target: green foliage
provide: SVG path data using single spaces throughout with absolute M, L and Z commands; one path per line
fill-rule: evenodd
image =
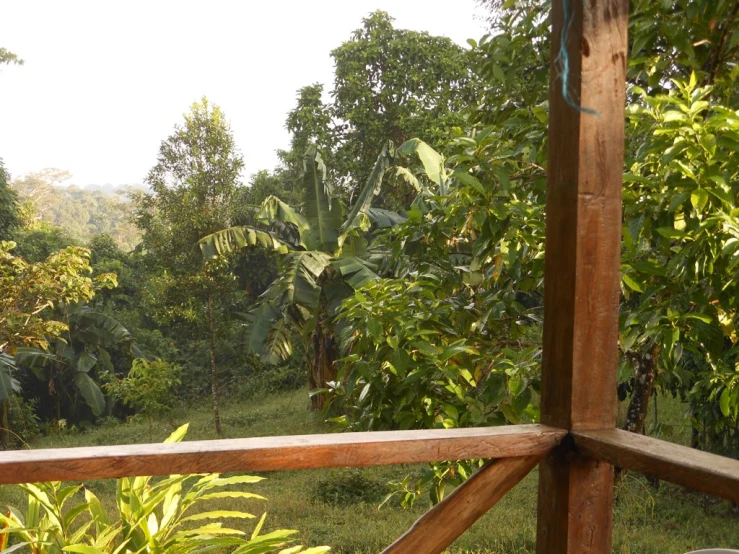
M 60 336 L 67 328 L 67 324 L 57 319 L 44 319 L 41 315 L 58 305 L 87 301 L 94 296 L 96 283 L 106 287 L 114 284 L 114 276 L 104 275 L 94 280 L 87 275 L 90 271 L 89 251 L 83 248 L 69 247 L 54 254 L 42 262 L 30 263 L 12 253 L 16 243 L 1 241 L 0 249 L 0 352 L 14 354 L 16 348 L 23 346 L 48 347 L 48 339 Z
M 11 231 L 20 224 L 17 201 L 17 195 L 13 189 L 9 187 L 10 177 L 4 166 L 2 159 L 0 159 L 0 240 L 9 240 Z
M 638 87 L 631 87 L 636 100 L 627 110 L 631 140 L 625 177 L 628 187 L 624 194 L 624 249 L 622 265 L 624 301 L 629 310 L 622 316 L 620 345 L 623 351 L 644 351 L 656 343 L 660 348 L 660 384 L 693 401 L 695 420 L 719 433 L 727 426 L 736 427 L 736 412 L 729 407 L 739 400 L 724 383 L 739 361 L 736 331 L 739 300 L 739 211 L 736 207 L 739 201 L 739 112 L 721 104 L 715 86 L 700 86 L 694 72 L 687 81 L 672 79 L 672 89 L 666 94 L 650 95 Z M 688 363 L 686 353 L 697 355 L 698 363 Z M 624 376 L 630 376 L 628 363 L 622 369 Z M 716 410 L 723 394 L 724 409 Z
M 167 361 L 159 360 L 148 361 L 141 358 L 135 358 L 127 377 L 106 383 L 105 388 L 111 397 L 146 414 L 149 419 L 152 414 L 166 411 L 173 408 L 174 388 L 181 383 L 179 377 L 181 371 L 180 367 Z
M 390 141 L 399 144 L 413 137 L 419 137 L 434 146 L 440 146 L 449 136 L 452 129 L 464 125 L 466 107 L 476 99 L 479 82 L 469 68 L 472 55 L 446 37 L 436 37 L 425 33 L 394 28 L 392 18 L 385 12 L 375 11 L 362 20 L 362 26 L 345 42 L 331 53 L 335 63 L 335 76 L 329 102 L 324 102 L 323 85 L 317 84 L 300 89 L 296 106 L 288 115 L 286 126 L 293 136 L 290 151 L 282 153 L 283 169 L 289 181 L 296 181 L 302 161 L 301 156 L 309 144 L 316 144 L 324 154 L 329 170 L 329 180 L 338 184 L 341 191 L 351 198 L 355 197 L 375 162 L 377 145 Z M 413 197 L 413 192 L 403 181 L 390 178 L 378 202 L 384 207 L 396 210 L 405 208 Z
M 4 48 L 0 48 L 0 65 L 6 64 L 23 65 L 25 60 L 20 59 L 17 55 Z
M 131 251 L 139 241 L 139 233 L 131 221 L 131 203 L 124 198 L 128 189 L 99 190 L 92 187 L 58 186 L 63 182 L 71 178 L 71 173 L 57 169 L 45 169 L 16 178 L 10 183 L 19 196 L 22 216 L 27 226 L 33 227 L 42 222 L 61 229 L 64 234 L 79 243 L 87 243 L 100 233 L 109 233 L 123 250 Z
M 77 420 L 79 415 L 76 398 L 79 392 L 94 416 L 102 415 L 106 407 L 106 402 L 99 383 L 100 374 L 114 371 L 111 353 L 130 358 L 138 352 L 130 332 L 116 320 L 106 314 L 90 310 L 87 306 L 69 305 L 65 307 L 64 319 L 69 323 L 65 334 L 50 341 L 48 350 L 31 347 L 18 348 L 15 357 L 15 365 L 28 375 L 32 375 L 43 384 L 41 398 L 51 397 L 56 411 L 53 415 L 57 420 L 63 416 Z
M 250 326 L 246 346 L 266 363 L 274 364 L 291 356 L 293 348 L 293 334 L 301 336 L 308 351 L 312 345 L 313 355 L 309 370 L 309 387 L 316 390 L 313 402 L 316 407 L 322 406 L 326 386 L 336 375 L 334 363 L 337 357 L 337 347 L 332 319 L 342 300 L 350 294 L 352 289 L 377 278 L 377 255 L 370 250 L 368 236 L 374 221 L 384 219 L 390 225 L 403 219 L 397 214 L 373 212 L 370 207 L 373 197 L 379 193 L 383 178 L 393 154 L 391 145 L 386 145 L 382 150 L 353 209 L 345 220 L 343 207 L 327 179 L 325 163 L 315 146 L 310 146 L 305 153 L 302 180 L 303 211 L 298 212 L 276 197 L 270 196 L 263 203 L 255 219 L 264 226 L 271 225 L 271 231 L 248 226 L 226 229 L 203 238 L 199 244 L 206 259 L 233 252 L 237 248 L 257 246 L 284 254 L 282 271 L 264 293 L 258 305 L 244 317 Z
M 27 496 L 28 506 L 25 515 L 12 506 L 7 514 L 0 514 L 0 547 L 4 550 L 8 543 L 8 536 L 14 536 L 19 541 L 9 549 L 27 546 L 35 553 L 121 554 L 126 552 L 179 554 L 214 549 L 225 549 L 236 554 L 255 554 L 268 552 L 318 554 L 329 551 L 327 547 L 305 549 L 300 546 L 289 546 L 296 531 L 278 530 L 261 535 L 266 513 L 259 518 L 251 534 L 222 525 L 224 519 L 256 519 L 255 515 L 242 511 L 214 509 L 199 511 L 203 505 L 224 498 L 238 498 L 244 500 L 266 500 L 262 496 L 234 487 L 261 481 L 262 477 L 242 476 L 222 477 L 218 474 L 200 475 L 174 475 L 155 481 L 150 477 L 120 478 L 116 484 L 116 519 L 111 518 L 96 495 L 82 485 L 63 486 L 59 482 L 19 485 Z M 184 425 L 175 431 L 165 442 L 178 442 L 184 437 L 188 426 Z M 82 489 L 85 499 L 67 510 L 65 507 Z
M 145 180 L 154 192 L 138 194 L 134 199 L 136 224 L 143 231 L 142 244 L 151 275 L 143 294 L 145 304 L 154 320 L 163 325 L 177 325 L 208 340 L 211 391 L 215 426 L 220 431 L 218 411 L 218 394 L 219 388 L 216 343 L 233 313 L 240 307 L 236 293 L 237 280 L 230 271 L 233 260 L 224 259 L 203 263 L 197 242 L 205 236 L 231 225 L 231 203 L 239 184 L 243 160 L 235 145 L 229 125 L 222 110 L 204 98 L 194 104 L 184 118 L 184 126 L 177 125 L 173 134 L 161 144 L 157 163 Z

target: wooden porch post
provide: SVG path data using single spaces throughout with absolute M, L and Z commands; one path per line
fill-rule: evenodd
M 544 345 L 541 407 L 543 424 L 574 430 L 611 429 L 615 424 L 619 276 L 620 272 L 621 203 L 624 139 L 624 102 L 628 9 L 628 0 L 553 0 L 552 57 L 548 143 L 548 183 L 544 304 Z M 577 454 L 569 438 L 540 464 L 537 546 L 538 554 L 611 553 L 613 466 Z M 561 37 L 565 38 L 565 49 L 560 52 Z

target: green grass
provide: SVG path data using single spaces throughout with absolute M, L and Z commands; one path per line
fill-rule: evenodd
M 269 498 L 267 502 L 240 503 L 223 501 L 218 507 L 256 512 L 269 511 L 268 528 L 298 528 L 304 545 L 328 544 L 338 553 L 377 553 L 405 531 L 429 506 L 425 500 L 410 511 L 387 505 L 378 511 L 377 500 L 383 493 L 383 484 L 418 469 L 411 466 L 265 473 L 268 479 L 249 488 Z M 617 487 L 614 522 L 614 552 L 621 554 L 681 554 L 697 548 L 739 546 L 739 518 L 727 502 L 712 500 L 665 483 L 656 491 L 640 476 L 628 474 Z M 535 549 L 537 476 L 535 470 L 457 541 L 450 552 L 473 554 L 531 554 Z M 305 392 L 297 391 L 264 397 L 239 404 L 233 403 L 222 408 L 223 425 L 226 437 L 246 437 L 327 432 L 328 428 L 309 410 Z M 102 426 L 78 435 L 47 436 L 33 444 L 33 448 L 150 442 L 148 423 L 137 423 Z M 214 438 L 210 409 L 203 407 L 174 413 L 154 424 L 152 441 L 161 441 L 179 424 L 191 422 L 187 440 Z M 690 429 L 682 420 L 684 409 L 677 401 L 660 398 L 661 438 L 683 443 L 689 439 Z M 114 502 L 115 483 L 109 480 L 86 483 L 107 503 Z M 0 487 L 0 504 L 24 505 L 24 500 L 16 488 Z M 351 490 L 363 483 L 368 483 L 367 503 L 360 500 L 365 491 Z M 337 495 L 344 503 L 326 502 Z

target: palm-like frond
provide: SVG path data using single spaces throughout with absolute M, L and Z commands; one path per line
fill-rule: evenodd
M 378 195 L 381 189 L 382 182 L 385 172 L 389 167 L 393 157 L 393 150 L 392 143 L 387 143 L 382 149 L 379 155 L 371 173 L 365 185 L 359 194 L 356 202 L 341 229 L 342 233 L 346 233 L 355 228 L 361 227 L 362 223 L 361 219 L 361 215 L 366 214 L 370 208 L 374 196 Z
M 15 368 L 14 358 L 4 353 L 0 353 L 0 402 L 2 402 L 9 398 L 12 394 L 20 391 L 20 386 L 18 381 L 13 376 L 13 371 Z
M 332 189 L 326 178 L 326 168 L 321 156 L 316 147 L 311 145 L 307 150 L 304 159 L 302 184 L 304 189 L 305 204 L 304 209 L 304 215 L 309 225 L 318 249 L 327 252 L 333 252 L 337 247 L 340 230 L 342 223 L 342 207 L 338 198 L 332 196 Z
M 264 200 L 257 214 L 256 219 L 259 223 L 266 226 L 273 225 L 276 221 L 293 225 L 297 229 L 300 245 L 307 250 L 313 250 L 317 248 L 310 226 L 306 218 L 276 196 L 271 195 Z
M 404 216 L 394 211 L 378 208 L 367 208 L 367 215 L 372 225 L 378 228 L 389 228 L 401 224 L 408 219 Z
M 282 253 L 287 253 L 289 249 L 287 245 L 272 235 L 271 233 L 248 226 L 238 226 L 225 229 L 204 237 L 199 242 L 203 256 L 207 260 L 250 246 L 259 246 L 264 248 Z
M 274 363 L 288 357 L 292 352 L 288 330 L 291 325 L 303 328 L 312 318 L 319 306 L 321 290 L 318 279 L 333 259 L 328 255 L 317 251 L 300 251 L 289 254 L 284 268 L 278 277 L 263 294 L 260 302 L 255 309 L 245 316 L 250 328 L 247 338 L 247 347 L 253 352 L 262 356 L 263 362 Z

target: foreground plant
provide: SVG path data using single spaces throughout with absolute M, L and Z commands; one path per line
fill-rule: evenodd
M 28 505 L 25 515 L 12 506 L 6 514 L 0 513 L 0 553 L 5 554 L 28 547 L 33 554 L 59 554 L 66 552 L 85 554 L 159 553 L 178 554 L 217 549 L 228 550 L 235 554 L 256 554 L 276 552 L 283 554 L 321 554 L 329 551 L 328 547 L 305 548 L 299 545 L 288 546 L 297 530 L 279 530 L 260 535 L 266 518 L 266 511 L 258 520 L 252 534 L 222 525 L 222 519 L 256 519 L 255 515 L 241 511 L 223 510 L 197 511 L 205 501 L 224 499 L 265 499 L 260 495 L 231 488 L 235 485 L 256 483 L 264 478 L 251 476 L 222 477 L 218 474 L 199 475 L 172 475 L 159 481 L 152 481 L 151 477 L 120 478 L 117 483 L 116 496 L 117 521 L 112 520 L 95 494 L 83 485 L 63 485 L 59 482 L 18 485 L 28 494 Z M 183 425 L 164 442 L 179 442 L 185 435 L 188 425 Z M 85 501 L 67 509 L 63 507 L 83 488 Z M 8 547 L 11 534 L 19 541 Z

